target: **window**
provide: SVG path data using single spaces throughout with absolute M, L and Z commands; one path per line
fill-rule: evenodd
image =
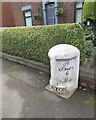
M 31 10 L 31 6 L 25 6 L 27 7 L 23 7 L 22 9 L 24 17 L 25 26 L 32 26 L 32 19 Z
M 29 11 L 24 11 L 24 18 L 25 26 L 32 26 L 32 21 L 31 10 L 27 10 Z
M 75 5 L 75 23 L 77 23 L 81 22 L 82 16 L 82 11 L 83 3 L 81 2 L 76 2 Z

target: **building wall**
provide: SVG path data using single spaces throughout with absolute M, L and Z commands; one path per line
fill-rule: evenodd
M 32 25 L 43 25 L 44 24 L 43 20 L 44 21 L 43 19 L 42 6 L 41 2 L 35 2 L 37 3 L 33 2 L 24 2 L 26 3 L 22 2 L 13 2 L 12 5 L 13 13 L 16 27 L 17 26 L 24 26 L 25 25 L 24 22 L 24 18 L 23 13 L 21 9 L 23 7 L 30 5 L 32 5 L 32 11 L 31 9 L 32 15 L 32 16 L 37 13 L 39 13 L 40 17 L 39 19 L 35 20 L 32 18 Z
M 2 27 L 14 27 L 15 25 L 13 14 L 12 7 L 11 8 L 11 3 L 9 2 L 2 2 Z
M 32 24 L 33 26 L 38 25 L 44 25 L 44 20 L 42 8 L 42 3 L 40 2 L 6 2 L 2 3 L 2 26 L 5 27 L 23 26 L 25 26 L 23 13 L 22 11 L 22 7 L 24 7 L 30 5 L 32 6 L 31 13 L 32 11 L 32 16 L 37 13 L 39 13 L 40 18 L 39 18 L 36 20 L 35 21 L 32 17 Z M 64 12 L 63 16 L 59 17 L 58 18 L 58 24 L 67 23 L 73 23 L 74 21 L 74 3 L 70 2 L 58 2 L 58 8 L 63 8 Z
M 38 13 L 39 10 L 39 14 L 40 18 L 36 20 L 35 21 L 32 17 L 32 22 L 33 26 L 36 25 L 44 25 L 44 19 L 42 9 L 42 3 L 40 2 L 35 2 L 37 3 L 33 2 L 24 2 L 26 3 L 22 2 L 13 2 L 12 5 L 13 13 L 16 27 L 17 26 L 22 26 L 26 25 L 24 23 L 24 18 L 23 13 L 21 9 L 23 7 L 30 5 L 32 5 L 32 11 L 31 9 L 32 15 L 32 16 L 37 13 Z M 64 11 L 64 15 L 62 17 L 58 17 L 58 22 L 59 24 L 66 23 L 73 23 L 74 21 L 74 3 L 70 2 L 66 2 L 64 3 L 63 1 L 62 3 L 58 3 L 58 7 L 63 8 Z
M 58 8 L 63 8 L 64 13 L 63 16 L 59 17 L 58 16 L 58 20 L 59 24 L 66 23 L 73 23 L 74 21 L 74 3 L 70 2 L 58 2 Z

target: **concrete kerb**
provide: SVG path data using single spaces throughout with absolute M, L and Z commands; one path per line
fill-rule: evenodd
M 49 65 L 46 65 L 42 63 L 38 62 L 37 62 L 23 58 L 22 57 L 12 56 L 5 53 L 0 53 L 0 57 L 7 60 L 21 64 L 29 67 L 35 68 L 39 70 L 43 71 L 49 74 L 50 73 L 50 69 Z
M 50 66 L 48 65 L 42 64 L 44 63 L 37 62 L 23 58 L 22 57 L 12 56 L 5 53 L 1 53 L 0 51 L 0 58 L 1 58 L 14 62 L 24 65 L 30 67 L 37 69 L 41 71 L 43 71 L 49 74 L 50 74 Z M 92 88 L 96 87 L 96 83 L 94 81 L 95 77 L 94 79 L 94 75 L 90 75 L 89 77 L 89 72 L 86 73 L 85 68 L 81 68 L 80 66 L 79 75 L 79 81 L 80 85 L 84 87 L 88 87 Z
M 79 74 L 79 78 L 80 82 L 79 82 L 81 86 L 87 87 L 88 86 L 93 89 L 96 88 L 96 76 L 95 78 L 96 74 L 94 69 L 94 72 L 90 71 L 91 70 L 87 68 L 87 69 L 83 67 L 80 67 Z

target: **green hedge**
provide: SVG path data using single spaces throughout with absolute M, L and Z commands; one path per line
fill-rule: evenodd
M 5 53 L 13 55 L 18 56 L 32 60 L 41 62 L 47 64 L 49 64 L 48 52 L 50 48 L 58 44 L 70 44 L 77 47 L 80 50 L 81 54 L 81 64 L 85 59 L 86 55 L 85 48 L 85 39 L 83 31 L 80 25 L 76 24 L 72 23 L 74 24 L 61 24 L 55 25 L 41 26 L 23 27 L 6 28 L 2 29 L 2 51 Z
M 94 0 L 91 1 L 93 2 L 87 2 L 90 0 L 85 0 L 83 7 L 83 14 L 82 12 L 83 16 L 82 17 L 83 21 L 91 20 L 95 22 L 96 22 L 96 1 Z

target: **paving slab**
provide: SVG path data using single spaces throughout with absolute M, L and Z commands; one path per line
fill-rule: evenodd
M 68 99 L 64 99 L 44 89 L 47 84 L 48 84 L 50 79 L 50 75 L 44 72 L 31 68 L 29 68 L 19 64 L 5 60 L 2 60 L 2 105 L 2 117 L 5 118 L 94 118 L 94 91 L 90 90 L 91 89 L 79 87 L 75 93 Z M 0 102 L 1 104 L 1 99 Z

